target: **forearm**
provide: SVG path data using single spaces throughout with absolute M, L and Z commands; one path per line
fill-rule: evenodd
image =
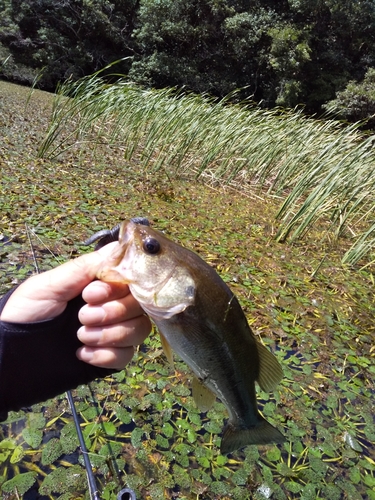
M 78 319 L 78 312 L 84 303 L 83 299 L 79 296 L 69 302 L 65 310 L 54 319 L 40 322 L 19 324 L 0 321 L 0 415 L 11 410 L 17 410 L 24 406 L 28 406 L 43 401 L 96 378 L 105 376 L 114 371 L 109 369 L 99 368 L 80 361 L 76 356 L 76 351 L 82 344 L 77 337 L 77 331 L 81 324 Z M 8 293 L 0 302 L 0 316 L 2 310 L 9 295 Z

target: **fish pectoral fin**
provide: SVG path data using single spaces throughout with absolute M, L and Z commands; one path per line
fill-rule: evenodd
M 159 331 L 159 333 L 163 350 L 168 360 L 172 367 L 173 368 L 174 368 L 173 353 L 172 349 L 170 345 L 163 334 Z
M 192 383 L 192 392 L 193 398 L 196 404 L 200 411 L 205 412 L 209 411 L 212 407 L 216 399 L 216 395 L 209 389 L 199 380 L 194 375 Z
M 281 367 L 275 356 L 264 345 L 257 341 L 256 343 L 259 357 L 259 373 L 257 381 L 262 390 L 269 392 L 275 389 L 275 388 L 283 377 L 283 372 Z
M 226 454 L 242 448 L 249 445 L 260 445 L 274 443 L 281 443 L 285 441 L 285 438 L 278 429 L 274 427 L 267 421 L 259 415 L 259 421 L 255 426 L 248 428 L 237 427 L 229 422 L 226 427 L 225 427 L 220 449 L 222 454 Z

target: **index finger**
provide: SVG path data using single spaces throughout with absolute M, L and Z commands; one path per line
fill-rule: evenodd
M 110 283 L 97 280 L 90 283 L 83 289 L 82 294 L 83 299 L 88 303 L 93 305 L 100 304 L 110 301 L 115 300 L 122 298 L 126 296 L 130 293 L 128 285 L 126 284 L 115 282 L 117 283 Z

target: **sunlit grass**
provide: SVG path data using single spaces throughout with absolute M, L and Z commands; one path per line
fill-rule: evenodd
M 276 238 L 280 240 L 301 238 L 314 224 L 322 223 L 328 237 L 333 241 L 342 236 L 349 240 L 342 262 L 352 265 L 363 259 L 370 260 L 375 241 L 374 198 L 375 168 L 375 155 L 373 151 L 373 137 L 363 138 L 356 125 L 344 126 L 333 120 L 318 120 L 306 117 L 299 111 L 264 110 L 250 102 L 230 104 L 231 95 L 219 101 L 209 97 L 179 92 L 174 89 L 153 90 L 140 87 L 123 78 L 111 85 L 99 73 L 76 82 L 68 81 L 61 85 L 56 96 L 50 127 L 39 151 L 41 156 L 53 158 L 75 145 L 91 143 L 98 145 L 108 144 L 120 147 L 124 158 L 145 172 L 162 172 L 170 178 L 199 177 L 211 182 L 231 185 L 252 194 L 266 193 L 279 196 L 283 199 L 277 216 L 281 222 Z

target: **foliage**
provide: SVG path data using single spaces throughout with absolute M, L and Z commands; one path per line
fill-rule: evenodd
M 122 144 L 124 158 L 130 161 L 136 158 L 144 172 L 163 172 L 169 177 L 202 177 L 215 183 L 227 184 L 256 192 L 267 191 L 283 198 L 277 215 L 282 221 L 276 236 L 279 241 L 300 239 L 314 224 L 323 223 L 327 238 L 345 238 L 351 244 L 343 256 L 344 263 L 355 264 L 364 258 L 373 259 L 372 253 L 375 242 L 374 203 L 374 165 L 373 138 L 362 138 L 356 126 L 344 127 L 332 120 L 319 121 L 305 118 L 300 112 L 265 111 L 246 101 L 238 105 L 229 105 L 230 96 L 218 102 L 208 98 L 191 94 L 178 93 L 173 90 L 145 90 L 124 79 L 111 86 L 98 73 L 74 83 L 68 82 L 62 86 L 56 99 L 50 128 L 40 150 L 42 156 L 50 155 L 54 157 L 68 148 L 90 141 L 95 144 Z
M 256 335 L 274 351 L 283 367 L 284 379 L 273 395 L 258 391 L 258 402 L 265 417 L 284 431 L 288 441 L 282 446 L 250 447 L 225 457 L 219 453 L 220 435 L 228 414 L 218 400 L 207 414 L 199 413 L 190 395 L 190 372 L 177 358 L 173 371 L 164 357 L 158 337 L 151 334 L 125 371 L 76 390 L 74 394 L 90 456 L 103 498 L 113 500 L 125 484 L 135 489 L 138 499 L 225 500 L 325 498 L 372 499 L 375 492 L 374 371 L 374 336 L 373 265 L 355 273 L 339 264 L 346 240 L 331 245 L 319 227 L 301 241 L 288 245 L 275 241 L 278 198 L 254 191 L 243 193 L 228 186 L 222 187 L 143 170 L 140 147 L 129 162 L 124 157 L 121 142 L 108 148 L 98 144 L 94 155 L 91 145 L 74 146 L 54 160 L 37 158 L 37 144 L 42 138 L 51 108 L 51 95 L 35 91 L 25 108 L 29 90 L 0 82 L 3 141 L 0 145 L 1 186 L 8 196 L 0 198 L 2 238 L 0 245 L 0 294 L 33 271 L 32 256 L 25 232 L 25 222 L 33 231 L 33 245 L 42 270 L 88 249 L 79 243 L 96 230 L 112 226 L 121 218 L 141 215 L 149 217 L 154 225 L 207 260 L 235 292 Z M 84 499 L 88 488 L 68 403 L 64 395 L 11 415 L 0 427 L 0 492 L 9 499 L 20 497 L 19 484 L 33 498 Z
M 167 86 L 184 86 L 197 92 L 207 92 L 222 96 L 239 87 L 248 86 L 251 92 L 261 95 L 256 89 L 257 83 L 253 77 L 258 73 L 266 74 L 265 40 L 269 39 L 267 32 L 275 20 L 275 15 L 269 10 L 257 5 L 246 11 L 240 2 L 233 4 L 223 1 L 201 0 L 194 2 L 163 0 L 159 2 L 141 2 L 138 17 L 138 26 L 134 32 L 135 38 L 142 56 L 133 62 L 129 75 L 134 81 L 155 85 L 159 88 Z
M 346 89 L 338 93 L 336 99 L 333 100 L 327 103 L 324 107 L 328 112 L 350 121 L 362 121 L 366 120 L 370 126 L 375 119 L 375 68 L 370 68 L 365 75 L 363 81 L 361 82 L 350 81 L 347 86 Z
M 360 81 L 368 69 L 375 66 L 375 6 L 372 0 L 358 2 L 335 0 L 292 0 L 288 1 L 260 0 L 245 1 L 207 0 L 131 0 L 69 0 L 57 2 L 53 0 L 0 0 L 2 19 L 0 27 L 0 58 L 5 50 L 12 55 L 3 71 L 4 77 L 18 81 L 32 83 L 32 75 L 42 73 L 38 85 L 42 88 L 53 90 L 58 82 L 70 77 L 74 80 L 89 74 L 116 60 L 123 59 L 121 72 L 128 72 L 135 82 L 158 88 L 176 86 L 221 97 L 241 88 L 241 96 L 251 98 L 267 107 L 278 105 L 292 107 L 303 104 L 308 112 L 321 112 L 321 105 L 335 98 L 336 93 L 343 90 L 350 81 Z
M 3 0 L 0 4 L 5 9 L 4 16 L 5 21 L 0 29 L 0 41 L 12 51 L 13 59 L 20 65 L 38 69 L 42 74 L 38 84 L 43 88 L 53 90 L 59 80 L 67 78 L 76 79 L 100 68 L 109 62 L 133 54 L 132 48 L 128 46 L 136 2 L 124 2 L 120 0 L 112 2 L 99 0 L 72 0 L 65 2 L 56 2 L 52 0 L 37 0 L 14 2 Z M 122 71 L 127 70 L 127 65 L 123 64 Z
M 285 107 L 292 107 L 299 103 L 302 96 L 302 82 L 304 72 L 303 68 L 305 63 L 311 60 L 310 56 L 311 50 L 308 39 L 310 35 L 303 30 L 299 30 L 291 25 L 285 25 L 280 28 L 272 28 L 269 32 L 272 38 L 272 43 L 270 51 L 271 56 L 270 61 L 271 65 L 280 76 L 278 92 L 278 96 L 276 100 L 277 105 Z

